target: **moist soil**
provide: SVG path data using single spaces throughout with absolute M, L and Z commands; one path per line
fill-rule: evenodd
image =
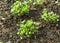
M 42 20 L 41 21 L 42 10 L 43 8 L 47 8 L 48 11 L 52 11 L 59 15 L 60 17 L 60 5 L 57 4 L 59 3 L 54 3 L 57 1 L 55 0 L 48 0 L 46 4 L 45 2 L 44 4 L 40 6 L 36 6 L 34 10 L 33 8 L 31 9 L 30 10 L 30 15 L 28 16 L 24 15 L 20 17 L 13 16 L 10 12 L 11 6 L 16 0 L 0 0 L 0 40 L 4 42 L 2 43 L 60 43 L 60 19 L 59 17 L 58 26 L 56 26 L 55 22 L 54 24 L 50 23 L 50 24 Z M 35 21 L 39 21 L 40 23 L 40 27 L 38 33 L 37 33 L 33 35 L 32 36 L 30 39 L 25 38 L 22 40 L 20 40 L 19 35 L 16 34 L 19 28 L 20 27 L 15 25 L 18 24 L 20 24 L 20 21 L 23 20 L 28 20 L 29 19 L 33 19 Z

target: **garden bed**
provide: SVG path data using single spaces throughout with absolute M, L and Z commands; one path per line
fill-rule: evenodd
M 17 17 L 12 15 L 10 11 L 11 9 L 11 5 L 16 1 L 14 0 L 6 0 L 8 1 L 1 0 L 0 3 L 0 8 L 1 6 L 0 11 L 0 40 L 4 42 L 2 43 L 60 43 L 60 19 L 59 17 L 58 26 L 54 25 L 56 24 L 51 24 L 50 22 L 50 24 L 42 20 L 41 21 L 42 10 L 43 8 L 47 8 L 48 11 L 52 11 L 59 15 L 60 17 L 60 5 L 58 5 L 58 2 L 57 4 L 55 0 L 50 0 L 52 1 L 48 0 L 47 3 L 40 6 L 36 6 L 35 9 L 31 8 L 29 14 L 31 15 L 27 16 L 28 15 L 19 16 Z M 29 20 L 31 18 L 35 21 L 39 21 L 40 23 L 40 27 L 38 33 L 33 35 L 32 36 L 30 39 L 24 38 L 22 41 L 19 36 L 18 34 L 17 36 L 17 32 L 19 28 L 20 27 L 15 25 L 18 24 L 19 24 L 22 19 L 22 21 L 25 20 Z

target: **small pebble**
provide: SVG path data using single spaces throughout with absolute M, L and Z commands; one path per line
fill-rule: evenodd
M 58 1 L 54 2 L 57 4 L 58 4 Z
M 7 18 L 2 18 L 0 19 L 5 20 Z
M 8 43 L 13 43 L 11 41 L 7 41 L 9 42 L 5 42 Z

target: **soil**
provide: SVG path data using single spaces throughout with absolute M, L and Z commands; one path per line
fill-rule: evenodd
M 47 8 L 48 11 L 52 11 L 56 13 L 60 16 L 60 5 L 57 4 L 59 3 L 54 3 L 57 1 L 55 0 L 48 0 L 48 2 L 47 3 L 42 5 L 43 6 L 38 6 L 34 7 L 36 8 L 36 10 L 32 9 L 31 11 L 30 9 L 30 16 L 26 16 L 26 15 L 19 17 L 12 16 L 11 12 L 10 14 L 11 5 L 17 0 L 0 0 L 0 40 L 4 42 L 2 43 L 60 43 L 60 19 L 59 17 L 58 26 L 55 25 L 57 24 L 50 24 L 42 20 L 40 19 L 42 18 L 40 18 L 42 14 L 42 10 L 43 8 Z M 19 28 L 19 27 L 15 25 L 20 23 L 20 20 L 22 20 L 26 19 L 27 20 L 31 18 L 35 21 L 39 21 L 41 23 L 38 33 L 34 35 L 29 39 L 26 39 L 26 38 L 22 40 L 20 40 L 19 36 L 16 34 Z

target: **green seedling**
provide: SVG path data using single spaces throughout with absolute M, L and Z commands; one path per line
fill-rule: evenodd
M 32 0 L 28 0 L 30 1 L 28 2 L 32 4 L 33 1 Z
M 32 36 L 30 35 L 36 34 L 34 33 L 38 32 L 39 24 L 39 22 L 33 22 L 33 20 L 31 19 L 27 21 L 23 21 L 21 22 L 19 31 L 17 33 L 20 37 L 20 39 L 23 39 L 24 37 L 25 36 L 29 38 L 30 37 Z
M 17 1 L 11 6 L 11 13 L 14 15 L 21 16 L 25 14 L 25 13 L 29 13 L 29 6 L 28 6 L 26 1 L 23 2 Z
M 44 14 L 40 17 L 47 22 L 53 22 L 54 23 L 58 21 L 59 19 L 59 15 L 57 15 L 57 14 L 53 12 L 49 12 L 45 9 L 44 8 L 42 13 Z
M 35 0 L 33 4 L 34 5 L 41 5 L 47 0 Z
M 0 43 L 2 43 L 4 42 L 0 40 Z

